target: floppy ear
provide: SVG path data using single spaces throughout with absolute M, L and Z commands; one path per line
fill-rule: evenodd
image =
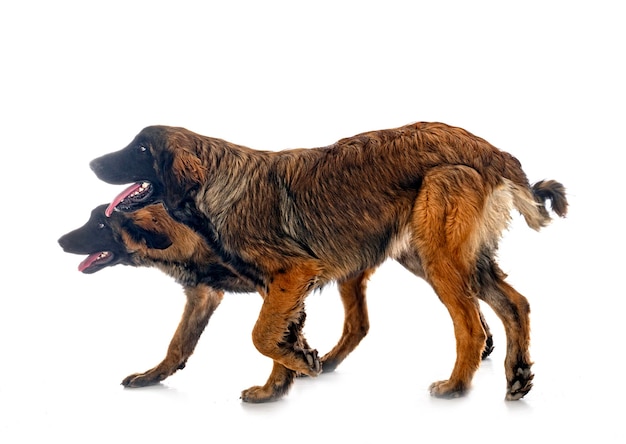
M 200 187 L 206 181 L 207 175 L 207 170 L 196 153 L 186 145 L 192 141 L 182 140 L 173 137 L 170 141 L 170 146 L 166 147 L 167 152 L 162 165 L 162 175 L 165 188 L 165 203 L 171 209 L 176 209 L 185 198 L 189 197 L 189 192 Z
M 165 249 L 171 246 L 173 243 L 169 236 L 165 234 L 147 230 L 133 223 L 133 222 L 129 220 L 124 223 L 124 228 L 128 234 L 135 242 L 140 243 L 144 240 L 147 247 L 151 249 Z

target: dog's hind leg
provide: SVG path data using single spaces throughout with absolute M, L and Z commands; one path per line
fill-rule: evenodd
M 425 279 L 429 282 L 451 315 L 456 341 L 456 361 L 449 379 L 433 383 L 430 387 L 431 395 L 439 397 L 458 397 L 468 390 L 475 372 L 479 367 L 487 336 L 482 322 L 478 303 L 472 286 L 476 263 L 477 249 L 481 242 L 482 214 L 487 194 L 481 177 L 474 169 L 463 166 L 449 166 L 433 170 L 425 177 L 413 211 L 413 244 L 420 257 Z
M 402 266 L 418 277 L 424 279 L 425 277 L 424 270 L 422 266 L 421 261 L 417 255 L 410 251 L 406 251 L 396 259 Z M 494 343 L 492 334 L 489 326 L 479 306 L 478 306 L 481 323 L 486 335 L 485 347 L 484 348 L 481 357 L 484 360 L 494 351 Z
M 477 278 L 480 289 L 478 297 L 485 301 L 496 313 L 503 323 L 507 338 L 507 349 L 505 361 L 505 373 L 507 381 L 507 387 L 506 400 L 519 400 L 531 390 L 533 377 L 531 370 L 532 363 L 529 352 L 530 337 L 529 304 L 526 298 L 505 282 L 506 275 L 497 265 L 491 254 L 481 255 L 478 268 Z
M 171 341 L 165 359 L 155 367 L 143 373 L 138 373 L 130 375 L 123 380 L 122 385 L 126 387 L 142 387 L 155 384 L 165 379 L 177 371 L 184 368 L 188 359 L 192 354 L 203 331 L 208 323 L 211 316 L 220 303 L 223 297 L 223 292 L 215 290 L 205 285 L 201 284 L 194 287 L 184 287 L 187 300 L 181 320 Z
M 375 269 L 366 269 L 353 276 L 338 283 L 339 291 L 344 308 L 345 316 L 342 335 L 339 341 L 335 347 L 321 359 L 323 372 L 328 373 L 334 371 L 337 367 L 357 346 L 363 338 L 367 335 L 369 328 L 369 321 L 367 308 L 366 293 L 367 280 L 374 273 Z

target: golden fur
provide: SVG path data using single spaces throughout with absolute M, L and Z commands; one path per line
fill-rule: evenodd
M 322 148 L 261 152 L 175 127 L 157 126 L 145 128 L 126 149 L 97 158 L 90 165 L 99 178 L 111 183 L 147 181 L 141 195 L 117 199 L 117 210 L 129 211 L 153 201 L 162 201 L 172 216 L 201 233 L 226 263 L 256 283 L 265 300 L 252 334 L 256 348 L 274 361 L 274 371 L 265 385 L 243 390 L 242 400 L 259 403 L 281 396 L 276 389 L 291 371 L 316 376 L 322 369 L 315 350 L 301 347 L 290 334 L 303 320 L 305 298 L 312 290 L 332 281 L 343 281 L 366 269 L 373 269 L 388 259 L 395 259 L 430 284 L 451 315 L 456 339 L 456 361 L 449 378 L 431 384 L 430 391 L 433 396 L 454 397 L 464 393 L 469 387 L 487 338 L 478 307 L 478 300 L 487 301 L 503 322 L 508 336 L 506 357 L 507 399 L 520 399 L 531 389 L 533 378 L 529 353 L 529 303 L 508 284 L 494 257 L 500 237 L 509 222 L 511 209 L 517 208 L 531 228 L 539 229 L 551 221 L 544 201 L 551 200 L 552 209 L 560 216 L 566 215 L 567 203 L 563 186 L 556 181 L 543 181 L 531 186 L 517 159 L 467 131 L 439 123 L 418 123 L 398 128 L 363 133 Z

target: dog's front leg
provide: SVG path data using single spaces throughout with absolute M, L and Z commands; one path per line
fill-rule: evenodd
M 138 373 L 130 375 L 123 380 L 122 385 L 126 387 L 142 387 L 157 384 L 180 369 L 184 368 L 188 359 L 194 351 L 195 347 L 211 316 L 220 303 L 223 297 L 223 292 L 201 284 L 193 287 L 185 287 L 185 293 L 187 297 L 187 302 L 181 320 L 171 341 L 165 359 L 155 367 L 143 373 Z
M 371 268 L 360 272 L 353 276 L 338 282 L 338 287 L 343 305 L 345 315 L 342 335 L 337 344 L 330 352 L 323 356 L 322 360 L 323 372 L 326 373 L 333 372 L 356 347 L 367 334 L 369 330 L 369 322 L 366 297 L 367 280 L 373 274 L 375 269 Z
M 274 360 L 272 372 L 264 386 L 254 386 L 248 389 L 242 391 L 241 397 L 242 401 L 252 403 L 260 403 L 274 401 L 279 399 L 288 392 L 297 373 L 285 367 Z
M 309 348 L 302 335 L 302 328 L 305 320 L 304 299 L 314 285 L 317 273 L 315 267 L 310 265 L 300 265 L 274 274 L 268 287 L 260 313 L 252 334 L 254 346 L 263 354 L 274 360 L 273 372 L 264 386 L 255 386 L 242 392 L 242 400 L 249 402 L 264 402 L 278 399 L 287 392 L 293 380 L 293 376 L 298 373 L 310 376 L 317 376 L 322 368 L 317 350 Z

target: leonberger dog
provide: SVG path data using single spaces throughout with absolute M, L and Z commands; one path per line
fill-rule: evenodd
M 392 258 L 429 283 L 451 315 L 456 341 L 456 360 L 449 378 L 430 384 L 431 396 L 456 398 L 468 390 L 486 344 L 487 335 L 480 319 L 479 300 L 485 301 L 502 320 L 507 337 L 505 367 L 507 400 L 518 400 L 532 388 L 529 311 L 529 301 L 505 281 L 506 276 L 496 262 L 496 252 L 502 232 L 509 224 L 513 207 L 519 211 L 529 226 L 537 231 L 551 221 L 546 202 L 558 216 L 566 216 L 567 202 L 563 185 L 550 179 L 530 185 L 518 159 L 463 129 L 440 123 L 420 122 L 397 128 L 363 133 L 320 148 L 259 151 L 177 127 L 151 126 L 142 130 L 126 148 L 95 159 L 89 164 L 99 179 L 112 184 L 134 183 L 114 199 L 105 213 L 134 211 L 154 202 L 162 202 L 172 217 L 201 234 L 225 264 L 253 282 L 265 298 L 251 336 L 256 348 L 275 362 L 267 383 L 242 391 L 243 401 L 260 402 L 276 399 L 294 371 L 316 377 L 323 367 L 314 349 L 302 348 L 293 338 L 304 318 L 304 300 L 310 292 L 331 281 L 342 281 Z
M 109 217 L 105 216 L 106 203 L 92 210 L 89 220 L 82 226 L 62 236 L 58 242 L 65 252 L 88 256 L 77 266 L 80 272 L 90 274 L 119 264 L 137 267 L 155 267 L 176 280 L 183 288 L 187 299 L 181 320 L 171 341 L 165 359 L 147 372 L 131 374 L 122 381 L 124 387 L 142 387 L 159 383 L 177 371 L 184 368 L 211 316 L 222 300 L 225 292 L 240 293 L 256 292 L 256 286 L 251 280 L 239 275 L 219 258 L 200 235 L 185 225 L 172 219 L 161 204 L 150 205 L 131 213 L 116 212 Z M 333 371 L 356 347 L 368 332 L 369 324 L 365 294 L 367 280 L 374 270 L 364 270 L 338 283 L 338 288 L 345 310 L 343 333 L 337 345 L 320 360 L 327 373 Z M 301 347 L 309 348 L 300 325 L 293 332 L 293 341 L 299 342 Z M 492 352 L 493 344 L 490 336 L 483 354 L 484 359 Z M 289 388 L 291 381 L 286 381 L 280 393 L 284 394 Z

